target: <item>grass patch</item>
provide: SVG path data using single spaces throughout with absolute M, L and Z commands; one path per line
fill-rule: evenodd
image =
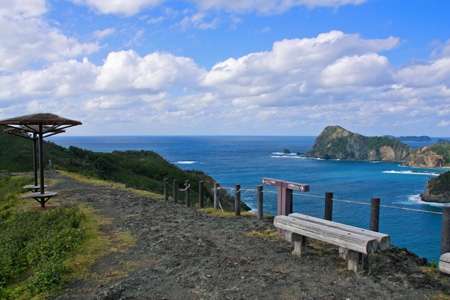
M 129 192 L 143 197 L 147 197 L 156 200 L 163 200 L 163 195 L 148 191 L 128 187 L 124 184 L 116 182 L 110 181 L 105 180 L 92 177 L 81 175 L 77 173 L 60 170 L 58 172 L 62 175 L 70 178 L 79 182 L 88 184 L 96 186 L 108 187 Z
M 115 251 L 126 251 L 136 240 L 128 233 L 124 232 L 107 234 L 102 232 L 101 227 L 108 225 L 111 221 L 95 214 L 94 210 L 86 206 L 66 207 L 57 207 L 50 209 L 42 210 L 30 205 L 31 201 L 19 198 L 23 185 L 30 183 L 31 179 L 26 177 L 5 177 L 0 179 L 0 299 L 44 299 L 60 290 L 70 280 L 87 278 L 90 274 L 89 268 L 98 258 Z
M 254 230 L 249 232 L 244 233 L 245 236 L 259 238 L 273 240 L 277 240 L 279 239 L 279 235 L 276 229 L 268 229 L 266 230 L 258 231 Z
M 216 217 L 227 218 L 237 217 L 234 212 L 230 211 L 224 211 L 212 208 L 204 208 L 198 210 L 210 216 Z M 241 211 L 241 217 L 254 217 L 255 215 L 253 212 L 249 211 Z

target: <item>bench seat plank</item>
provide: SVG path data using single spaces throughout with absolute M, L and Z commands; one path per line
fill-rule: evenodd
M 337 228 L 331 227 L 321 224 L 286 216 L 276 216 L 274 222 L 275 227 L 284 230 L 295 233 L 299 235 L 311 238 L 335 245 L 349 250 L 364 254 L 368 254 L 374 252 L 377 248 L 377 242 L 376 238 L 350 232 Z
M 303 214 L 297 213 L 293 213 L 288 216 L 293 217 L 301 220 L 305 220 L 311 222 L 325 225 L 331 227 L 341 229 L 349 232 L 366 236 L 371 237 L 376 239 L 378 243 L 378 248 L 381 250 L 385 250 L 390 248 L 390 239 L 389 235 L 369 230 L 349 225 L 339 223 L 310 216 Z

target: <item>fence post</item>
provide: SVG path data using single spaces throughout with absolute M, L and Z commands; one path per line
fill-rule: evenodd
M 214 205 L 213 203 L 214 209 L 218 209 L 219 208 L 218 203 L 218 193 L 219 185 L 218 183 L 214 183 L 213 192 L 213 197 Z
M 324 219 L 327 220 L 332 221 L 333 209 L 333 193 L 329 192 L 328 191 L 325 195 L 325 200 L 324 215 Z
M 191 203 L 190 202 L 190 193 L 189 180 L 185 180 L 184 187 L 185 185 L 185 203 L 186 207 L 190 207 Z
M 176 204 L 177 200 L 177 194 L 178 190 L 177 181 L 175 178 L 173 181 L 172 194 L 173 200 Z
M 240 216 L 240 207 L 241 193 L 240 189 L 241 189 L 240 185 L 236 185 L 235 190 L 235 201 L 234 205 L 235 213 L 236 216 Z
M 441 243 L 441 254 L 447 253 L 450 252 L 450 207 L 445 207 L 443 210 L 442 220 Z
M 169 179 L 165 178 L 164 177 L 163 184 L 164 200 L 167 201 L 168 201 L 168 196 L 169 198 L 168 191 L 168 180 Z
M 373 231 L 378 232 L 379 230 L 379 219 L 380 203 L 380 199 L 378 198 L 372 198 L 371 203 L 371 211 L 370 226 L 370 230 Z
M 258 185 L 257 188 L 257 216 L 259 220 L 263 219 L 263 187 L 262 185 Z
M 199 201 L 199 207 L 202 208 L 204 207 L 204 195 L 203 190 L 204 190 L 203 186 L 204 182 L 203 181 L 199 181 L 198 191 Z

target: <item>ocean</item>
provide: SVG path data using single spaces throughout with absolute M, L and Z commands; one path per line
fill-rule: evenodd
M 255 208 L 255 187 L 261 183 L 262 178 L 268 177 L 310 184 L 311 189 L 310 193 L 294 193 L 294 210 L 319 217 L 323 215 L 324 192 L 333 192 L 336 200 L 334 204 L 333 219 L 339 222 L 362 227 L 368 227 L 370 209 L 370 198 L 379 197 L 383 205 L 423 210 L 422 212 L 382 207 L 380 214 L 380 231 L 391 235 L 392 242 L 399 247 L 405 247 L 419 255 L 434 261 L 438 260 L 440 244 L 441 215 L 432 213 L 442 211 L 442 205 L 423 203 L 418 195 L 424 191 L 427 181 L 445 170 L 441 169 L 425 169 L 405 167 L 395 163 L 326 160 L 306 158 L 302 155 L 282 153 L 287 149 L 294 153 L 305 153 L 312 147 L 315 137 L 233 136 L 163 136 L 85 137 L 59 136 L 51 140 L 62 146 L 75 146 L 99 152 L 109 152 L 117 150 L 151 150 L 160 154 L 169 161 L 184 169 L 193 169 L 203 171 L 215 178 L 222 186 L 229 187 L 240 184 L 243 190 L 242 198 L 251 208 Z M 274 215 L 276 208 L 276 196 L 274 188 L 265 187 L 264 201 L 265 211 Z M 415 142 L 410 145 L 416 147 L 426 144 Z M 359 202 L 363 204 L 349 203 L 349 200 Z

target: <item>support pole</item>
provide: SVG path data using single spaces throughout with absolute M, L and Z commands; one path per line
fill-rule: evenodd
M 325 195 L 325 199 L 324 214 L 324 219 L 327 220 L 332 221 L 333 205 L 333 193 L 329 192 L 328 191 Z
M 164 200 L 167 201 L 168 201 L 169 196 L 168 193 L 168 179 L 166 178 L 164 178 L 163 182 L 163 186 Z
M 173 180 L 172 193 L 173 200 L 176 204 L 177 200 L 177 194 L 178 190 L 177 181 L 176 179 Z
M 240 209 L 241 193 L 240 189 L 241 189 L 240 185 L 236 185 L 235 190 L 235 201 L 234 206 L 235 214 L 236 216 L 240 216 Z
M 371 203 L 371 211 L 370 226 L 370 230 L 373 231 L 378 232 L 379 230 L 379 219 L 380 203 L 380 199 L 378 198 L 372 198 Z
M 450 207 L 445 207 L 443 210 L 442 222 L 441 239 L 441 254 L 447 253 L 450 252 Z
M 203 181 L 199 181 L 198 191 L 199 201 L 199 207 L 202 208 L 204 207 L 204 183 Z
M 44 158 L 43 151 L 44 153 L 43 144 L 43 126 L 41 125 L 39 125 L 39 158 L 40 178 L 40 193 L 43 194 L 45 193 L 44 186 L 45 182 L 44 181 Z M 43 203 L 42 207 L 46 206 L 45 205 L 45 203 Z
M 213 203 L 214 209 L 218 209 L 219 208 L 218 201 L 219 203 L 218 194 L 219 185 L 218 183 L 214 183 L 213 192 L 213 197 L 214 205 Z
M 34 186 L 37 187 L 38 185 L 38 152 L 37 137 L 36 133 L 33 133 L 33 162 L 34 180 Z
M 258 219 L 262 220 L 263 218 L 263 187 L 262 185 L 258 185 L 257 188 L 257 196 L 256 194 L 257 200 L 257 215 Z
M 190 193 L 189 180 L 186 180 L 184 184 L 185 186 L 185 203 L 186 207 L 190 207 L 191 206 L 190 199 Z

